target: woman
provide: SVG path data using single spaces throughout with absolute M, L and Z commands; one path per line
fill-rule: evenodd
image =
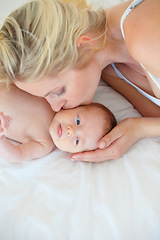
M 79 1 L 61 0 L 41 0 L 28 3 L 21 8 L 11 14 L 6 20 L 0 32 L 0 43 L 1 69 L 2 82 L 12 82 L 21 89 L 37 96 L 45 97 L 54 111 L 58 111 L 62 108 L 72 108 L 82 104 L 89 104 L 92 100 L 100 79 L 101 73 L 104 80 L 129 100 L 139 111 L 144 116 L 143 118 L 127 119 L 121 122 L 108 134 L 99 142 L 99 147 L 96 151 L 83 153 L 71 156 L 73 160 L 77 160 L 97 162 L 117 158 L 124 154 L 135 142 L 144 137 L 149 137 L 160 136 L 160 54 L 160 30 L 159 26 L 160 22 L 160 4 L 159 0 L 144 0 L 128 1 L 117 5 L 109 9 L 94 11 L 87 6 L 84 0 Z

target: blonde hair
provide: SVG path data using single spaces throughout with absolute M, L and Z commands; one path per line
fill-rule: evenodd
M 94 52 L 97 51 L 103 47 L 105 40 L 105 35 L 101 34 L 106 30 L 106 17 L 103 10 L 93 11 L 87 4 L 85 0 L 35 0 L 25 4 L 21 7 L 10 14 L 6 19 L 0 31 L 0 82 L 2 83 L 13 82 L 14 79 L 25 82 L 26 81 L 36 81 L 45 75 L 57 74 L 63 72 L 72 67 L 81 67 L 88 62 Z M 78 37 L 90 31 L 103 35 L 103 36 L 100 46 L 96 47 L 84 43 L 82 47 L 77 48 Z

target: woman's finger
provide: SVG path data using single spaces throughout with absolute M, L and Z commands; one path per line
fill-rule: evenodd
M 121 131 L 120 126 L 121 125 L 118 125 L 115 127 L 106 135 L 99 141 L 98 146 L 100 149 L 103 149 L 109 146 L 116 140 L 122 137 L 124 133 Z

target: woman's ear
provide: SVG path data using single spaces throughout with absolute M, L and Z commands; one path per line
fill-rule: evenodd
M 91 40 L 93 39 L 88 36 L 83 35 L 79 37 L 77 41 L 77 47 L 79 48 L 87 45 L 90 46 L 95 46 L 95 44 L 94 40 Z

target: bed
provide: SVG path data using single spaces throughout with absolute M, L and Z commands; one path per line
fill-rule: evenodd
M 57 149 L 45 157 L 37 160 L 19 164 L 9 164 L 0 157 L 0 240 L 160 240 L 160 137 L 154 138 L 142 139 L 132 146 L 124 156 L 118 159 L 96 164 L 92 163 L 74 162 L 70 161 L 70 154 Z M 94 101 L 102 103 L 109 108 L 115 115 L 118 122 L 128 117 L 139 117 L 141 116 L 127 100 L 101 81 L 95 94 Z M 14 1 L 10 0 L 0 0 L 0 19 L 3 20 L 8 13 L 25 1 L 19 0 Z M 111 0 L 97 1 L 97 3 L 106 6 L 110 6 L 121 1 Z

